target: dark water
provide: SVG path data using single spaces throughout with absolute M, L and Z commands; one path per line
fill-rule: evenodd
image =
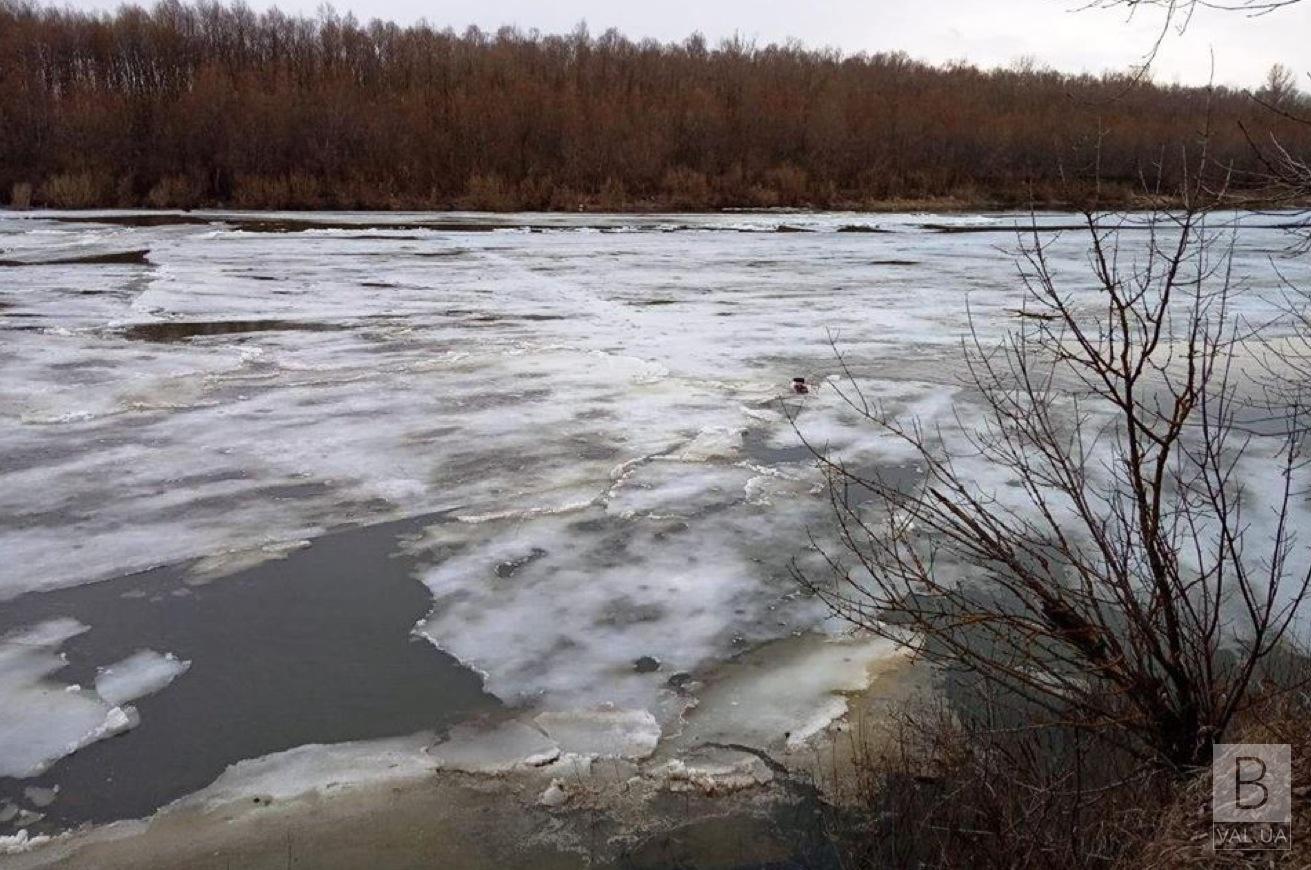
M 148 250 L 131 250 L 129 251 L 118 251 L 48 257 L 43 259 L 27 260 L 0 259 L 0 267 L 44 266 L 63 265 L 149 265 Z
M 397 554 L 399 537 L 415 533 L 436 518 L 428 517 L 333 533 L 290 555 L 197 587 L 184 584 L 185 566 L 167 567 L 87 586 L 23 596 L 0 606 L 0 632 L 65 615 L 92 627 L 63 645 L 69 664 L 56 677 L 88 686 L 97 669 L 146 647 L 192 661 L 190 669 L 157 694 L 133 701 L 142 718 L 138 728 L 67 756 L 41 776 L 20 780 L 0 777 L 0 798 L 29 808 L 23 789 L 59 785 L 60 793 L 33 832 L 146 815 L 165 804 L 208 785 L 231 763 L 306 744 L 399 736 L 442 728 L 475 714 L 499 708 L 499 700 L 483 691 L 481 677 L 410 631 L 431 606 L 430 594 L 412 575 L 413 560 Z
M 199 336 L 225 335 L 275 331 L 330 331 L 344 329 L 342 325 L 269 319 L 256 320 L 194 321 L 163 321 L 134 324 L 119 330 L 124 337 L 135 340 L 162 342 L 176 342 Z

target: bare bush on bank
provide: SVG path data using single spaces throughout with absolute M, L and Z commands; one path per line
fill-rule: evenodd
M 1238 852 L 1217 855 L 1211 847 L 1210 772 L 1182 778 L 1167 770 L 1145 767 L 1097 733 L 1066 727 L 1035 727 L 1016 717 L 1013 703 L 983 686 L 964 707 L 940 694 L 898 703 L 891 714 L 880 712 L 877 725 L 855 723 L 840 761 L 824 777 L 830 783 L 824 824 L 839 866 L 850 868 L 917 867 L 1040 868 L 1173 868 L 1189 866 L 1269 867 L 1269 853 Z M 1236 742 L 1293 744 L 1292 785 L 1300 802 L 1311 789 L 1311 715 L 1307 694 L 1276 687 L 1258 689 L 1245 711 L 1231 722 L 1230 738 Z M 1311 859 L 1311 814 L 1299 811 L 1294 816 L 1293 851 L 1278 856 L 1287 866 L 1306 866 Z M 1305 674 L 1305 663 L 1287 663 L 1286 677 Z
M 832 573 L 800 578 L 841 616 L 873 632 L 915 642 L 922 658 L 1003 693 L 1026 727 L 1057 726 L 1091 733 L 1145 767 L 1185 772 L 1208 763 L 1212 747 L 1269 682 L 1311 581 L 1311 550 L 1295 529 L 1304 493 L 1305 395 L 1258 390 L 1254 350 L 1269 351 L 1260 330 L 1233 313 L 1232 233 L 1213 219 L 1199 184 L 1191 186 L 1181 212 L 1154 214 L 1144 233 L 1121 234 L 1114 220 L 1086 213 L 1092 288 L 1066 283 L 1047 258 L 1049 240 L 1036 228 L 1022 248 L 1025 302 L 1017 328 L 995 347 L 975 335 L 966 343 L 966 385 L 981 411 L 952 431 L 898 418 L 864 395 L 852 373 L 837 387 L 856 414 L 909 449 L 925 475 L 910 488 L 849 468 L 839 456 L 823 458 L 842 546 L 824 553 Z
M 1214 165 L 1204 155 L 1177 211 L 1138 216 L 1085 212 L 1088 274 L 1061 275 L 1049 254 L 1057 239 L 1036 227 L 1021 240 L 1020 273 L 1026 295 L 1013 330 L 997 344 L 973 330 L 964 343 L 964 400 L 949 423 L 935 426 L 898 416 L 862 392 L 856 364 L 838 356 L 843 376 L 835 386 L 859 418 L 907 450 L 924 475 L 910 486 L 817 450 L 827 478 L 841 546 L 820 548 L 829 570 L 797 574 L 838 616 L 877 634 L 908 643 L 939 673 L 938 690 L 922 704 L 900 706 L 878 739 L 855 738 L 852 757 L 839 771 L 830 832 L 845 866 L 1166 867 L 1207 859 L 1207 762 L 1217 741 L 1293 742 L 1295 757 L 1306 756 L 1311 669 L 1298 641 L 1298 615 L 1311 583 L 1311 541 L 1304 536 L 1311 367 L 1311 298 L 1286 281 L 1278 324 L 1250 323 L 1235 312 L 1237 293 L 1252 292 L 1234 272 L 1232 213 L 1217 213 L 1201 171 Z M 1298 762 L 1294 785 L 1311 788 L 1311 769 Z
M 1109 867 L 1128 859 L 1147 843 L 1173 793 L 1173 778 L 1159 771 L 1147 770 L 1094 735 L 1056 729 L 1016 727 L 1009 705 L 984 692 L 973 697 L 970 716 L 963 717 L 953 702 L 940 696 L 900 705 L 874 735 L 856 731 L 852 760 L 836 773 L 828 828 L 845 867 Z

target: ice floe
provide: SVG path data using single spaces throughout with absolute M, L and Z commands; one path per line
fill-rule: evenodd
M 116 706 L 154 693 L 164 688 L 188 669 L 190 662 L 178 660 L 173 654 L 162 654 L 146 648 L 119 662 L 101 669 L 95 680 L 95 690 L 106 702 Z
M 186 669 L 188 663 L 146 649 L 101 671 L 94 691 L 52 679 L 68 662 L 58 649 L 67 641 L 90 629 L 73 619 L 56 619 L 11 632 L 0 640 L 0 775 L 24 778 L 39 775 L 55 761 L 97 741 L 128 731 L 139 723 L 139 714 L 128 702 L 162 689 Z

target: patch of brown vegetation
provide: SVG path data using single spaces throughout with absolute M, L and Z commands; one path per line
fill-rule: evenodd
M 616 32 L 540 35 L 505 27 L 493 33 L 361 22 L 328 11 L 314 19 L 220 4 L 127 7 L 107 15 L 18 0 L 0 0 L 0 118 L 6 119 L 0 197 L 16 206 L 185 208 L 212 205 L 258 208 L 564 210 L 706 210 L 728 207 L 873 209 L 1070 206 L 1096 194 L 1104 206 L 1130 205 L 1159 161 L 1164 189 L 1183 178 L 1182 149 L 1210 117 L 1212 158 L 1243 182 L 1266 170 L 1244 134 L 1303 154 L 1311 141 L 1311 128 L 1262 107 L 1244 90 L 1157 86 L 1133 74 L 1071 75 L 1031 67 L 984 70 L 963 63 L 932 67 L 899 53 L 847 56 L 831 51 L 728 40 L 715 47 L 696 35 L 680 43 L 633 42 Z M 1066 183 L 1096 164 L 1100 186 Z M 1302 114 L 1304 97 L 1291 93 L 1280 111 Z

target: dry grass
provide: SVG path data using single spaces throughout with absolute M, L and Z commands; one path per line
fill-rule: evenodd
M 1311 699 L 1300 693 L 1279 691 L 1249 709 L 1224 737 L 1225 742 L 1286 743 L 1292 746 L 1294 803 L 1293 852 L 1214 852 L 1211 846 L 1211 776 L 1208 768 L 1183 777 L 1148 770 L 1095 734 L 1035 726 L 994 698 L 948 699 L 938 690 L 897 699 L 891 711 L 855 721 L 819 774 L 829 809 L 825 822 L 844 867 L 1116 868 L 1150 870 L 1189 867 L 1311 867 Z M 958 712 L 963 705 L 976 711 L 965 721 Z
M 52 176 L 43 183 L 38 194 L 41 204 L 55 208 L 88 208 L 115 202 L 115 185 L 107 174 L 88 171 L 73 173 L 64 173 Z
M 321 182 L 313 176 L 302 173 L 293 173 L 287 176 L 272 177 L 266 176 L 238 176 L 231 204 L 244 209 L 311 209 L 324 208 L 327 202 Z M 168 203 L 176 206 L 180 203 Z
M 1181 867 L 1261 868 L 1274 866 L 1303 868 L 1311 867 L 1311 724 L 1306 697 L 1281 696 L 1237 723 L 1226 742 L 1288 744 L 1292 747 L 1293 828 L 1291 852 L 1214 851 L 1211 842 L 1211 778 L 1209 772 L 1199 774 L 1177 791 L 1173 800 L 1163 811 L 1153 834 L 1129 860 L 1123 861 L 1120 866 L 1137 870 L 1166 870 Z
M 31 184 L 26 182 L 17 182 L 12 185 L 9 203 L 11 208 L 20 210 L 31 208 L 32 200 L 33 189 Z
M 153 186 L 147 196 L 147 203 L 154 208 L 182 208 L 187 209 L 197 207 L 202 202 L 203 185 L 186 176 L 175 175 L 165 177 Z
M 847 769 L 836 772 L 830 830 L 846 867 L 1109 868 L 1126 859 L 1150 833 L 1158 808 L 1166 806 L 1172 785 L 1168 776 L 1141 772 L 1132 761 L 1093 736 L 1060 729 L 1034 728 L 1007 721 L 995 709 L 964 723 L 951 704 L 939 696 L 907 704 L 874 732 L 855 733 Z

